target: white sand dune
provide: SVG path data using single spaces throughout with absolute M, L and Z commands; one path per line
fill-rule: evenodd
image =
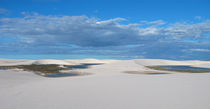
M 33 62 L 32 64 L 40 65 L 45 64 L 53 64 L 66 65 L 77 65 L 75 63 L 64 61 L 66 60 L 56 60 L 50 59 L 47 59 L 43 60 L 38 60 Z
M 111 63 L 119 61 L 120 60 L 114 60 L 104 59 L 98 60 L 100 59 L 69 59 L 64 61 L 68 62 L 79 63 Z
M 123 60 L 113 61 L 109 63 L 107 63 L 103 65 L 98 66 L 94 66 L 88 69 L 80 69 L 77 71 L 83 72 L 87 72 L 97 74 L 116 74 L 121 73 L 126 71 L 130 71 L 143 72 L 141 73 L 148 72 L 164 72 L 171 73 L 175 73 L 177 72 L 161 71 L 160 71 L 149 69 L 146 67 L 145 66 L 165 65 L 187 65 L 201 67 L 207 68 L 210 67 L 210 61 L 174 61 L 170 60 L 156 59 L 137 59 L 135 60 Z
M 97 75 L 101 74 L 105 75 L 109 74 L 108 75 L 118 74 L 121 73 L 125 71 L 144 71 L 148 69 L 144 67 L 144 66 L 136 64 L 135 61 L 131 60 L 120 60 L 122 61 L 117 60 L 119 61 L 108 63 L 107 63 L 103 65 L 92 66 L 91 68 L 87 69 L 78 69 L 78 71 L 83 72 L 93 73 Z
M 106 59 L 102 60 L 94 59 L 76 59 L 60 60 L 50 59 L 34 60 L 26 60 L 10 59 L 0 59 L 0 66 L 15 65 L 26 65 L 35 64 L 39 65 L 44 64 L 52 64 L 67 65 L 76 65 L 84 63 L 111 63 L 119 61 L 120 60 L 110 60 Z
M 205 63 L 193 65 L 191 65 L 197 67 L 210 68 L 210 62 L 207 62 Z
M 35 61 L 33 60 L 25 60 L 11 59 L 0 59 L 0 66 L 4 66 L 17 65 L 29 65 L 33 63 Z
M 174 61 L 170 60 L 156 59 L 138 59 L 134 61 L 136 62 L 136 63 L 140 65 L 146 66 L 165 65 L 186 65 L 193 66 L 197 67 L 210 68 L 210 61 L 201 61 L 197 60 L 189 61 Z
M 185 73 L 162 75 L 143 75 L 122 73 L 125 71 L 150 71 L 143 66 L 152 65 L 192 65 L 205 67 L 209 65 L 209 61 L 176 61 L 162 60 L 141 59 L 137 60 L 124 60 L 110 61 L 104 64 L 93 66 L 88 69 L 83 69 L 78 71 L 91 73 L 94 75 L 56 78 L 49 78 L 38 76 L 31 72 L 7 70 L 0 70 L 0 109 L 210 109 L 210 73 L 190 74 Z M 11 65 L 13 60 L 0 60 L 0 65 L 11 63 Z M 56 62 L 63 64 L 74 62 L 69 60 L 59 61 L 52 60 Z M 46 64 L 46 61 L 28 61 L 24 64 L 31 62 L 39 62 L 39 64 Z M 81 63 L 85 62 L 83 59 L 74 63 Z M 14 63 L 21 62 L 14 59 Z M 96 62 L 96 60 L 91 60 L 91 62 Z M 99 60 L 100 62 L 105 60 Z
M 153 65 L 189 65 L 187 62 L 183 61 L 174 61 L 170 60 L 156 59 L 139 59 L 135 60 L 136 63 L 140 65 L 148 66 Z

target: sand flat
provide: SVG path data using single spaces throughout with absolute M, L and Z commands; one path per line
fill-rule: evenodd
M 88 69 L 83 69 L 79 71 L 91 72 L 94 75 L 85 76 L 81 76 L 57 78 L 50 78 L 42 77 L 30 72 L 11 70 L 0 70 L 0 108 L 3 109 L 210 109 L 210 73 L 199 73 L 195 74 L 183 73 L 178 73 L 166 75 L 142 75 L 122 73 L 124 71 L 130 70 L 131 71 L 150 71 L 142 65 L 136 64 L 136 60 L 123 60 L 125 61 L 120 61 L 108 63 L 102 65 L 94 66 Z M 151 60 L 147 64 L 153 65 Z

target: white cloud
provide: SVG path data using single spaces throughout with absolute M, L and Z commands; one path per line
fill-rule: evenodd
M 155 21 L 141 21 L 141 23 L 149 25 L 153 25 L 154 27 L 154 25 L 158 26 L 159 25 L 163 25 L 167 23 L 162 20 L 157 20 Z
M 175 24 L 171 27 L 170 27 L 163 29 L 163 33 L 166 35 L 171 36 L 178 38 L 183 37 L 198 38 L 204 37 L 202 35 L 205 33 L 209 33 L 210 31 L 210 20 L 208 20 L 200 23 L 194 24 Z
M 123 54 L 136 56 L 137 55 L 147 57 L 144 55 L 151 56 L 159 52 L 166 53 L 161 55 L 165 57 L 173 55 L 182 55 L 182 50 L 197 49 L 196 47 L 199 46 L 199 49 L 206 49 L 210 44 L 210 39 L 202 35 L 210 32 L 210 19 L 203 22 L 194 24 L 184 24 L 180 23 L 172 24 L 165 24 L 165 22 L 161 20 L 149 22 L 145 22 L 146 27 L 144 27 L 140 24 L 122 24 L 121 22 L 127 20 L 123 18 L 116 18 L 105 20 L 101 20 L 98 18 L 90 18 L 86 16 L 46 16 L 40 15 L 36 13 L 32 15 L 25 13 L 23 18 L 0 18 L 0 37 L 18 37 L 19 39 L 12 42 L 2 42 L 0 45 L 0 49 L 8 50 L 14 47 L 13 49 L 14 51 L 21 50 L 25 51 L 26 50 L 36 52 L 53 53 L 56 47 L 60 49 L 56 49 L 56 53 L 85 53 L 84 51 L 91 53 L 106 54 L 122 55 Z M 194 42 L 185 41 L 187 40 L 185 39 L 194 40 Z M 128 46 L 130 45 L 145 45 L 143 46 Z M 200 42 L 207 42 L 201 46 Z M 165 26 L 155 26 L 153 25 L 167 25 Z M 24 49 L 20 48 L 24 46 Z
M 191 51 L 202 52 L 210 52 L 210 49 L 190 49 Z
M 0 19 L 3 25 L 0 28 L 1 28 L 0 33 L 5 34 L 13 36 L 13 35 L 25 38 L 29 38 L 31 40 L 35 40 L 34 42 L 40 43 L 41 42 L 49 44 L 60 43 L 66 43 L 73 44 L 81 46 L 103 46 L 118 45 L 122 45 L 132 43 L 136 43 L 135 40 L 131 40 L 134 38 L 139 38 L 136 36 L 138 32 L 139 31 L 134 29 L 133 25 L 121 25 L 117 22 L 124 20 L 123 18 L 118 18 L 102 21 L 95 18 L 89 18 L 85 16 L 44 16 L 38 15 L 30 16 L 32 15 L 28 15 L 23 18 L 4 18 Z M 118 42 L 120 39 L 126 41 L 122 41 Z M 46 37 L 48 40 L 45 41 Z
M 210 32 L 210 21 L 206 21 L 201 23 L 195 24 L 175 24 L 166 28 L 154 27 L 153 26 L 149 27 L 142 28 L 137 24 L 130 24 L 124 25 L 119 23 L 126 20 L 123 18 L 117 18 L 106 20 L 101 20 L 97 18 L 90 18 L 86 16 L 43 16 L 38 14 L 32 15 L 27 15 L 26 13 L 24 18 L 1 18 L 0 21 L 2 24 L 0 27 L 0 34 L 6 34 L 12 36 L 16 36 L 32 40 L 37 43 L 41 43 L 40 42 L 49 44 L 60 43 L 64 43 L 73 44 L 81 46 L 107 46 L 122 45 L 137 44 L 144 40 L 153 40 L 159 38 L 159 39 L 164 38 L 173 39 L 171 38 L 179 39 L 184 37 L 197 38 L 201 38 L 204 33 Z M 149 24 L 154 24 L 164 22 L 160 20 L 159 21 L 155 21 Z

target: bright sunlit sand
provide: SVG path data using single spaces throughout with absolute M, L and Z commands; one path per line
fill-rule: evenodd
M 0 69 L 0 107 L 3 109 L 155 109 L 199 109 L 209 109 L 210 105 L 209 100 L 210 102 L 210 73 L 194 73 L 186 72 L 166 71 L 149 68 L 145 66 L 158 66 L 178 65 L 197 66 L 205 68 L 206 64 L 210 65 L 210 61 L 179 61 L 161 60 L 149 59 L 127 60 L 99 60 L 93 59 L 77 60 L 51 60 L 47 62 L 42 60 L 38 61 L 32 60 L 18 60 L 0 59 L 0 66 L 37 65 L 52 65 L 56 64 L 64 66 L 66 65 L 77 66 L 67 70 L 62 73 L 54 73 L 51 75 L 46 74 L 46 76 L 38 75 L 32 71 L 22 70 L 17 68 L 13 69 Z M 92 66 L 80 66 L 85 63 Z M 85 75 L 78 75 L 81 73 Z M 95 63 L 101 63 L 99 64 L 93 64 Z M 67 73 L 69 72 L 75 72 L 73 73 Z

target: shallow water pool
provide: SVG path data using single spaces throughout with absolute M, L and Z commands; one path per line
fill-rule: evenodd
M 166 66 L 148 66 L 148 68 L 159 70 L 172 71 L 184 72 L 197 73 L 204 73 L 209 72 L 210 74 L 210 68 L 205 68 L 197 67 L 187 66 L 183 65 L 185 66 L 179 65 L 168 65 Z
M 79 76 L 79 74 L 73 73 L 48 73 L 44 74 L 44 77 L 64 77 L 75 76 Z
M 72 69 L 85 69 L 91 66 L 96 65 L 101 65 L 103 63 L 82 63 L 81 65 L 77 65 L 69 66 L 66 65 L 65 67 Z

